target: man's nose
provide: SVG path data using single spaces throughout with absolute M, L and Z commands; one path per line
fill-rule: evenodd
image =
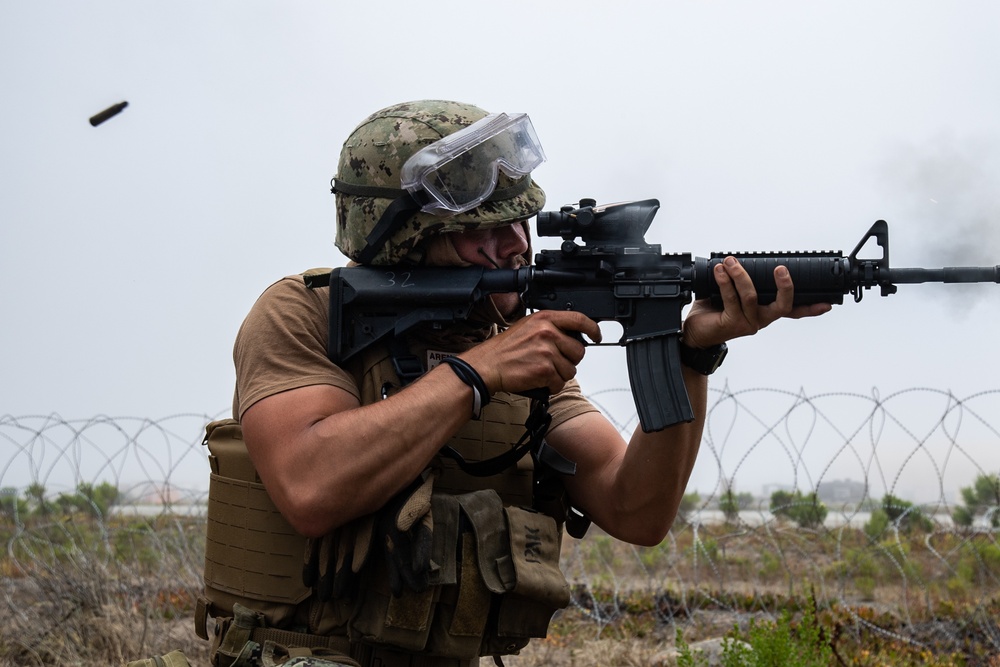
M 500 256 L 505 258 L 522 254 L 527 251 L 528 246 L 523 223 L 518 222 L 511 225 L 505 226 L 496 230 L 497 234 L 497 245 Z

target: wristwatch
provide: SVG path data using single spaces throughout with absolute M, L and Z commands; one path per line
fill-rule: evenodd
M 725 342 L 708 348 L 699 349 L 690 347 L 680 341 L 680 359 L 684 365 L 703 375 L 711 375 L 721 366 L 729 350 Z

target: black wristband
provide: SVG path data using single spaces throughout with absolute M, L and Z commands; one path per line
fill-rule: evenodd
M 472 419 L 480 420 L 482 408 L 491 402 L 489 392 L 484 380 L 472 366 L 462 359 L 453 356 L 442 359 L 442 363 L 448 364 L 459 378 L 473 390 L 473 400 Z
M 679 345 L 681 362 L 690 368 L 703 375 L 712 375 L 721 365 L 727 354 L 728 350 L 726 343 L 703 349 L 690 348 L 681 341 Z

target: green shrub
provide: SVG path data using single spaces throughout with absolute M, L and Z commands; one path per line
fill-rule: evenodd
M 829 636 L 818 620 L 811 606 L 807 606 L 799 623 L 793 623 L 791 615 L 788 611 L 783 612 L 775 623 L 758 623 L 753 619 L 744 638 L 736 627 L 724 643 L 721 659 L 722 667 L 826 667 L 832 663 L 833 654 Z
M 873 510 L 870 521 L 864 525 L 864 532 L 872 539 L 877 539 L 892 525 L 905 534 L 910 534 L 914 532 L 930 532 L 933 528 L 933 523 L 911 502 L 903 500 L 887 493 L 883 498 L 879 507 Z
M 719 497 L 717 505 L 719 510 L 723 513 L 726 522 L 732 524 L 738 522 L 740 511 L 750 508 L 753 504 L 754 499 L 752 494 L 747 492 L 737 492 L 734 485 L 729 482 Z
M 956 509 L 952 516 L 957 525 L 966 526 L 971 526 L 976 516 L 988 516 L 990 524 L 993 528 L 1000 527 L 1000 475 L 978 475 L 971 487 L 962 487 L 960 491 L 965 505 Z
M 828 511 L 825 505 L 819 501 L 815 492 L 803 495 L 800 491 L 788 492 L 779 490 L 772 494 L 770 502 L 770 511 L 777 517 L 782 517 L 790 519 L 800 526 L 806 528 L 815 528 L 821 526 L 826 518 Z
M 879 541 L 889 528 L 890 521 L 888 515 L 880 508 L 873 510 L 869 521 L 864 524 L 863 528 L 864 532 L 872 541 Z

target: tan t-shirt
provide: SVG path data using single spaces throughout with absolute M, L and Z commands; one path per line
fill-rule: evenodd
M 288 390 L 307 386 L 324 384 L 342 388 L 361 400 L 359 388 L 351 375 L 330 361 L 327 355 L 329 323 L 329 288 L 306 288 L 302 274 L 283 278 L 266 289 L 251 309 L 239 330 L 234 348 L 236 380 L 233 408 L 234 418 L 240 419 L 247 409 L 261 399 Z M 598 410 L 582 396 L 576 380 L 567 383 L 564 389 L 550 399 L 551 429 L 582 413 Z

